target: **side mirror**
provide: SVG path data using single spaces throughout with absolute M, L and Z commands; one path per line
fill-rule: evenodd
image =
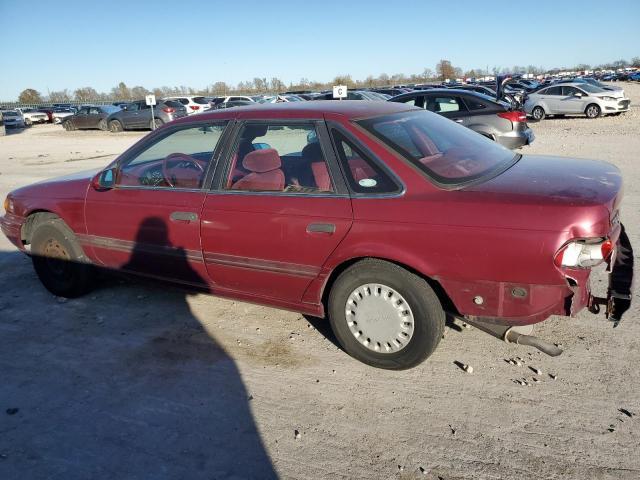
M 579 92 L 575 92 L 577 93 L 574 93 L 574 97 L 581 98 L 583 97 L 583 94 Z
M 110 168 L 100 172 L 93 178 L 92 182 L 92 186 L 95 190 L 100 191 L 108 190 L 113 188 L 115 184 L 116 172 L 116 168 Z

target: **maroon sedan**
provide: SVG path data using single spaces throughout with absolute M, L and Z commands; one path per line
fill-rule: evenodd
M 560 353 L 553 345 L 531 336 L 529 326 L 553 315 L 573 315 L 588 306 L 595 311 L 602 300 L 593 298 L 588 287 L 591 268 L 608 262 L 613 270 L 607 313 L 616 321 L 628 306 L 631 276 L 630 247 L 619 218 L 622 179 L 617 168 L 604 162 L 518 155 L 438 115 L 398 103 L 345 101 L 272 104 L 213 112 L 174 121 L 143 138 L 102 171 L 79 174 L 21 188 L 9 194 L 1 222 L 3 232 L 19 249 L 29 252 L 40 280 L 53 294 L 72 298 L 88 291 L 96 266 L 144 275 L 207 290 L 213 294 L 329 318 L 337 339 L 348 353 L 371 366 L 394 369 L 411 368 L 432 354 L 442 336 L 446 311 L 508 341 L 526 343 L 554 355 Z

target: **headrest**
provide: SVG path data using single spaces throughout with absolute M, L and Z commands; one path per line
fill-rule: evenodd
M 242 164 L 244 168 L 252 172 L 262 173 L 278 169 L 281 167 L 281 161 L 280 157 L 275 149 L 262 149 L 253 151 L 245 155 Z
M 242 138 L 246 140 L 252 140 L 257 137 L 261 137 L 267 134 L 268 126 L 267 124 L 260 125 L 262 124 L 255 124 L 253 125 L 247 125 L 244 129 L 242 134 Z

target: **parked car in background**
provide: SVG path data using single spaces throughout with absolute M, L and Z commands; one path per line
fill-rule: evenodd
M 220 96 L 212 98 L 209 103 L 212 108 L 214 108 L 218 105 L 222 103 L 241 101 L 254 102 L 258 99 L 263 97 L 261 96 L 254 97 L 239 95 L 233 96 Z
M 624 92 L 623 88 L 618 86 L 605 84 L 599 81 L 594 78 L 588 77 L 578 77 L 570 81 L 573 83 L 584 83 L 592 85 L 600 88 L 604 90 L 615 91 L 619 91 Z
M 255 105 L 256 102 L 252 101 L 242 100 L 230 100 L 230 101 L 218 103 L 216 105 L 205 111 L 215 110 L 228 108 L 244 106 L 251 105 Z
M 68 131 L 79 129 L 95 129 L 106 130 L 108 129 L 107 118 L 112 114 L 121 110 L 120 108 L 113 105 L 102 105 L 98 106 L 82 106 L 75 114 L 65 118 L 62 122 L 62 126 Z
M 53 115 L 54 111 L 52 107 L 40 107 L 36 110 L 47 115 L 47 123 L 54 123 L 54 117 Z
M 25 128 L 26 124 L 23 116 L 21 112 L 17 110 L 13 109 L 11 110 L 5 110 L 1 111 L 5 128 Z
M 154 129 L 154 123 L 156 128 L 177 118 L 184 117 L 188 115 L 186 107 L 180 102 L 173 100 L 161 100 L 152 108 L 146 104 L 146 100 L 140 100 L 125 105 L 123 109 L 115 112 L 109 115 L 106 120 L 108 128 L 111 132 L 120 132 L 124 130 L 135 129 Z M 152 110 L 154 115 L 152 118 Z
M 405 88 L 383 87 L 375 87 L 377 88 L 372 88 L 367 91 L 369 91 L 376 92 L 389 95 L 392 97 L 401 94 L 410 92 L 413 89 L 409 88 Z
M 379 101 L 383 101 L 386 99 L 380 96 L 374 92 L 362 90 L 347 90 L 347 100 L 358 100 Z M 316 100 L 334 100 L 332 91 L 324 93 L 314 98 Z
M 61 123 L 65 119 L 70 116 L 74 115 L 78 109 L 71 107 L 54 107 L 52 115 L 53 117 L 53 123 Z
M 48 116 L 47 114 L 36 109 L 30 108 L 16 108 L 15 110 L 19 111 L 23 115 L 24 121 L 26 126 L 30 126 L 37 123 L 46 123 L 48 120 Z
M 187 114 L 191 115 L 192 114 L 200 113 L 210 106 L 209 101 L 205 97 L 201 96 L 170 96 L 172 97 L 167 97 L 163 100 L 171 100 L 176 101 L 182 104 L 186 109 Z
M 596 118 L 607 114 L 618 115 L 629 110 L 630 100 L 620 91 L 608 91 L 586 83 L 573 83 L 555 84 L 530 94 L 525 102 L 525 112 L 536 120 L 540 121 L 548 115 L 574 115 L 578 114 L 585 115 L 589 118 Z
M 588 285 L 592 268 L 607 262 L 612 266 L 609 300 L 614 306 L 608 317 L 615 321 L 628 307 L 633 270 L 625 259 L 633 256 L 619 216 L 623 193 L 621 172 L 609 163 L 579 159 L 519 155 L 434 113 L 391 102 L 336 101 L 319 103 L 295 102 L 217 111 L 179 120 L 145 137 L 103 169 L 37 183 L 9 192 L 0 226 L 11 243 L 30 254 L 35 272 L 45 287 L 57 297 L 78 297 L 90 291 L 96 267 L 157 278 L 217 295 L 327 318 L 340 345 L 355 358 L 379 368 L 406 369 L 421 363 L 435 350 L 443 335 L 446 312 L 510 342 L 533 346 L 553 356 L 562 352 L 557 346 L 530 335 L 533 325 L 554 315 L 575 316 L 594 301 Z
M 513 109 L 507 102 L 498 102 L 494 98 L 467 90 L 443 88 L 412 92 L 394 97 L 390 101 L 419 107 L 441 115 L 511 149 L 518 148 L 532 143 L 535 137 L 531 128 L 527 125 L 525 112 Z
M 280 103 L 297 102 L 306 101 L 297 95 L 289 94 L 283 94 L 281 95 L 270 95 L 264 96 L 260 99 L 256 102 L 262 104 L 267 103 Z

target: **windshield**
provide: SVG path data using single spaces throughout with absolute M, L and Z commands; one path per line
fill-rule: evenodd
M 425 111 L 408 111 L 396 114 L 362 120 L 357 122 L 388 146 L 395 150 L 415 166 L 437 182 L 446 185 L 458 185 L 482 178 L 507 168 L 518 160 L 520 156 L 475 132 L 459 125 L 444 117 Z
M 109 114 L 122 110 L 120 108 L 116 106 L 106 105 L 107 106 L 102 106 L 100 107 L 103 112 Z
M 589 93 L 600 93 L 605 92 L 605 90 L 599 87 L 592 85 L 588 83 L 582 83 L 579 88 Z
M 14 111 L 1 111 L 2 115 L 6 117 L 13 117 L 18 116 L 18 113 Z

